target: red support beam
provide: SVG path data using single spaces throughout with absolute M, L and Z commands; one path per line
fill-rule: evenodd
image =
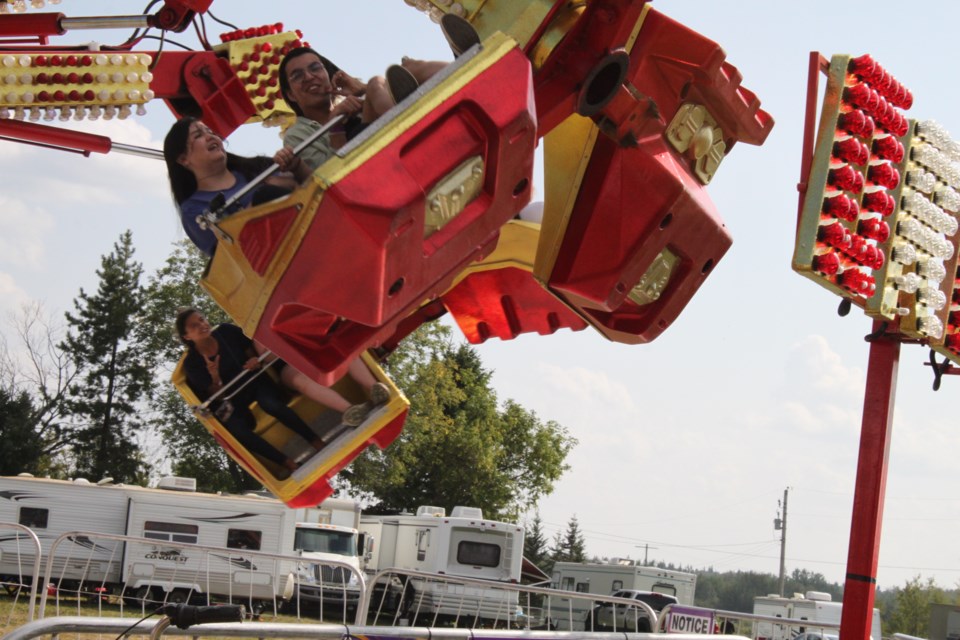
M 901 337 L 897 329 L 888 329 L 886 322 L 875 321 L 871 341 L 862 420 L 859 458 L 856 479 L 840 632 L 840 640 L 869 640 L 871 632 L 886 480 L 891 439 L 892 425 Z

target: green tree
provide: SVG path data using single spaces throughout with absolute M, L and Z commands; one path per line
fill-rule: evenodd
M 896 592 L 894 607 L 889 617 L 889 629 L 884 629 L 885 632 L 905 634 L 920 637 L 928 637 L 931 604 L 941 604 L 946 602 L 946 597 L 942 589 L 937 586 L 933 578 L 928 578 L 925 584 L 921 583 L 921 578 L 918 574 Z
M 390 357 L 387 370 L 411 401 L 411 406 L 403 432 L 385 452 L 371 447 L 344 472 L 340 486 L 373 499 L 377 510 L 413 510 L 422 504 L 451 508 L 456 505 L 480 506 L 486 517 L 513 519 L 547 493 L 567 468 L 565 459 L 575 442 L 559 424 L 540 421 L 535 414 L 510 401 L 499 409 L 496 394 L 490 386 L 491 372 L 484 368 L 476 351 L 467 344 L 457 344 L 450 338 L 450 329 L 435 323 L 418 328 Z
M 0 475 L 14 475 L 24 472 L 38 472 L 38 464 L 43 452 L 43 442 L 36 437 L 33 420 L 34 408 L 29 396 L 25 391 L 13 392 L 0 387 Z
M 66 314 L 69 329 L 64 345 L 65 350 L 77 364 L 79 374 L 70 389 L 68 405 L 77 425 L 72 449 L 75 475 L 96 479 L 109 475 L 122 482 L 143 482 L 146 470 L 137 439 L 143 429 L 142 401 L 151 381 L 146 351 L 134 337 L 134 328 L 143 305 L 142 266 L 133 260 L 132 233 L 124 232 L 110 254 L 102 258 L 97 292 L 91 295 L 82 290 L 74 302 L 74 311 Z
M 227 316 L 197 284 L 206 266 L 206 258 L 188 239 L 175 244 L 164 265 L 151 275 L 145 288 L 143 312 L 136 334 L 149 354 L 148 361 L 153 363 L 155 379 L 150 399 L 151 423 L 160 434 L 174 475 L 196 478 L 199 490 L 239 492 L 259 488 L 260 484 L 231 459 L 193 415 L 189 407 L 171 383 L 171 375 L 185 348 L 174 331 L 173 322 L 178 309 L 188 307 L 199 309 L 214 324 L 228 320 Z
M 538 510 L 529 525 L 525 528 L 524 547 L 524 557 L 532 562 L 545 572 L 549 574 L 552 567 L 552 562 L 550 562 L 550 557 L 547 538 L 543 529 L 542 521 Z
M 585 540 L 576 515 L 573 515 L 568 522 L 566 530 L 562 534 L 558 532 L 554 541 L 552 557 L 555 562 L 584 562 L 587 558 Z

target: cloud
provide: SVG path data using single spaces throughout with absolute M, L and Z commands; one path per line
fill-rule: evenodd
M 547 384 L 561 393 L 567 403 L 586 405 L 603 405 L 606 411 L 615 414 L 636 412 L 637 407 L 627 386 L 620 382 L 611 378 L 607 372 L 592 370 L 581 367 L 563 367 L 541 363 L 537 369 Z
M 825 337 L 821 335 L 810 335 L 802 340 L 791 345 L 788 358 L 788 383 L 796 384 L 798 380 L 811 382 L 816 390 L 826 393 L 837 393 L 848 395 L 851 389 L 862 389 L 865 381 L 863 370 L 859 368 L 846 366 L 841 356 L 833 350 Z
M 54 225 L 54 220 L 43 208 L 31 206 L 19 199 L 0 193 L 0 264 L 8 264 L 20 267 L 37 268 L 42 262 L 44 255 L 44 240 Z
M 29 297 L 24 290 L 18 286 L 14 277 L 8 273 L 0 271 L 0 316 L 5 316 L 7 312 L 11 312 L 19 308 L 29 300 Z

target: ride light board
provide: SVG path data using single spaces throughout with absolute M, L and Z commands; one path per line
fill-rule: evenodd
M 278 72 L 281 61 L 290 50 L 309 45 L 301 41 L 302 33 L 298 31 L 283 32 L 283 23 L 277 23 L 228 32 L 220 35 L 222 43 L 213 49 L 219 54 L 225 57 L 238 78 L 243 84 L 256 109 L 256 114 L 250 121 L 262 120 L 265 126 L 280 125 L 283 120 L 294 117 L 294 113 L 280 95 Z
M 901 111 L 912 106 L 912 94 L 867 54 L 856 58 L 840 55 L 831 59 L 815 149 L 798 227 L 793 269 L 861 307 L 871 317 L 899 321 L 903 335 L 932 343 L 943 340 L 945 320 L 956 268 L 956 213 L 960 207 L 955 162 L 957 146 L 936 123 L 909 121 Z
M 18 120 L 69 120 L 127 118 L 136 109 L 137 115 L 143 115 L 145 111 L 143 104 L 155 98 L 149 84 L 153 79 L 151 56 L 142 53 L 61 51 L 48 53 L 8 52 L 0 56 L 0 119 L 12 118 Z

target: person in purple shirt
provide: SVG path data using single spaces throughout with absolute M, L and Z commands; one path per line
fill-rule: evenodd
M 197 118 L 187 117 L 177 121 L 171 128 L 164 140 L 164 153 L 172 194 L 180 214 L 182 225 L 188 237 L 206 256 L 212 256 L 218 240 L 212 231 L 201 229 L 195 218 L 209 208 L 214 198 L 222 194 L 227 201 L 254 178 L 273 164 L 273 160 L 265 156 L 247 158 L 226 152 L 222 139 Z M 298 184 L 290 174 L 278 174 L 267 178 L 261 186 L 246 195 L 236 205 L 240 209 L 281 197 L 291 192 Z

